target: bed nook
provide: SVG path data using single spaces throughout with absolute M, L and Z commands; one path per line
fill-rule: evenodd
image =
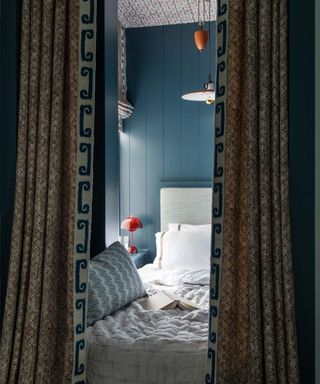
M 210 245 L 211 227 L 209 223 L 211 207 L 211 188 L 183 188 L 162 188 L 160 193 L 161 199 L 161 231 L 155 234 L 154 241 L 157 241 L 157 254 L 153 263 L 147 264 L 140 269 L 136 269 L 130 256 L 120 243 L 115 243 L 91 260 L 88 318 L 89 326 L 87 330 L 88 359 L 87 370 L 88 383 L 92 384 L 109 383 L 152 384 L 202 383 L 207 348 Z M 154 308 L 144 308 L 148 299 L 156 296 L 160 292 L 165 292 L 173 298 L 188 302 L 192 306 L 187 309 L 177 305 L 169 308 L 158 302 Z
M 215 1 L 203 0 L 189 2 L 165 1 L 163 6 L 154 1 L 130 2 L 119 0 L 118 5 L 118 85 L 119 177 L 119 210 L 117 222 L 107 233 L 106 240 L 108 248 L 92 257 L 89 268 L 88 327 L 86 331 L 87 347 L 87 379 L 89 384 L 202 384 L 207 361 L 208 337 L 212 187 L 214 91 L 212 81 L 215 69 L 214 45 L 215 35 Z M 201 91 L 189 92 L 201 88 L 209 67 L 209 80 Z M 207 34 L 206 42 L 202 40 L 203 33 Z M 120 236 L 111 236 L 112 231 Z

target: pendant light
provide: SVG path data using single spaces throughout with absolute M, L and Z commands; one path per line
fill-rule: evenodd
M 208 81 L 204 84 L 203 89 L 196 91 L 195 91 L 182 95 L 182 99 L 190 101 L 200 101 L 205 102 L 210 105 L 214 103 L 215 99 L 215 91 L 214 86 L 212 81 L 211 68 L 211 28 L 210 17 L 211 5 L 210 0 L 209 1 L 209 28 L 208 39 L 209 43 L 208 62 Z
M 205 1 L 207 1 L 208 0 L 203 0 L 203 18 L 201 21 L 200 12 L 201 14 L 200 9 L 201 0 L 198 0 L 198 20 L 199 30 L 195 31 L 194 34 L 194 38 L 197 49 L 201 52 L 206 48 L 206 46 L 208 39 L 208 31 L 204 30 L 205 18 Z

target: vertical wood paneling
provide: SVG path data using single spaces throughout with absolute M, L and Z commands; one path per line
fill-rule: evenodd
M 181 101 L 181 179 L 187 179 L 196 180 L 198 176 L 199 146 L 199 111 L 200 103 L 194 102 Z M 196 28 L 194 24 L 188 24 L 182 27 L 183 33 L 180 46 L 181 64 L 180 70 L 181 72 L 181 94 L 200 89 L 203 83 L 199 83 L 199 54 L 195 46 L 193 35 Z M 204 72 L 204 77 L 207 75 Z
M 180 138 L 181 130 L 180 124 L 181 104 L 181 73 L 180 69 L 182 56 L 180 54 L 181 34 L 181 30 L 180 26 L 170 26 L 163 28 L 164 34 L 164 48 L 163 59 L 164 81 L 163 89 L 164 95 L 164 149 L 164 180 L 179 180 L 181 173 L 181 142 Z
M 199 180 L 203 180 L 207 178 L 209 165 L 210 163 L 210 174 L 212 167 L 212 155 L 214 150 L 213 141 L 207 139 L 212 134 L 214 138 L 213 132 L 214 106 L 212 109 L 205 104 L 200 102 L 199 107 L 199 153 L 198 174 Z M 199 56 L 199 64 L 200 68 L 199 73 L 199 83 L 201 84 L 207 81 L 208 65 L 208 52 L 207 50 L 200 55 Z M 212 62 L 211 68 L 213 80 L 215 82 L 214 73 L 214 69 L 216 66 L 215 49 L 216 43 L 215 45 L 216 39 L 212 37 L 211 42 Z M 211 24 L 212 30 L 212 36 L 214 35 L 214 23 Z M 208 114 L 208 110 L 210 111 Z
M 163 39 L 164 35 L 162 27 L 151 28 L 145 42 L 146 46 L 145 48 L 147 52 L 154 52 L 145 58 L 147 69 L 146 75 L 147 79 L 147 103 L 146 108 L 147 120 L 147 192 L 147 204 L 146 208 L 147 216 L 145 222 L 146 225 L 147 243 L 153 245 L 152 249 L 155 250 L 155 240 L 154 235 L 158 230 L 160 222 L 160 209 L 159 182 L 163 177 L 163 162 L 164 110 L 163 112 L 164 104 L 163 81 L 164 77 L 163 62 L 164 57 L 163 52 Z
M 127 45 L 129 60 L 128 67 L 132 67 L 128 71 L 134 75 L 128 77 L 128 87 L 129 91 L 128 96 L 129 100 L 134 100 L 133 104 L 137 106 L 130 120 L 130 183 L 128 186 L 130 189 L 130 200 L 129 202 L 130 214 L 137 216 L 145 223 L 147 218 L 146 206 L 147 196 L 147 177 L 146 173 L 147 169 L 147 109 L 147 75 L 148 69 L 146 60 L 141 60 L 144 56 L 146 36 L 143 29 L 135 29 L 128 36 Z M 146 230 L 138 230 L 134 235 L 137 244 L 141 247 L 146 247 L 147 243 L 147 234 Z
M 159 229 L 160 220 L 159 181 L 184 180 L 211 180 L 213 129 L 213 106 L 209 106 L 181 100 L 183 92 L 199 89 L 207 79 L 207 59 L 197 52 L 193 42 L 193 35 L 196 25 L 182 25 L 131 29 L 127 30 L 127 60 L 128 100 L 134 105 L 134 114 L 125 123 L 125 131 L 120 136 L 120 145 L 121 189 L 120 193 L 121 219 L 131 213 L 140 217 L 145 227 L 134 234 L 137 247 L 145 247 L 155 251 L 155 240 L 154 235 Z

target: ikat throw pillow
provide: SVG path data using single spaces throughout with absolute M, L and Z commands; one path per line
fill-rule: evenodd
M 106 249 L 91 260 L 89 266 L 89 287 L 88 310 L 88 325 L 92 325 L 97 321 L 115 312 L 138 298 L 146 295 L 145 287 L 142 282 L 135 265 L 129 254 L 126 250 L 119 242 L 115 242 Z

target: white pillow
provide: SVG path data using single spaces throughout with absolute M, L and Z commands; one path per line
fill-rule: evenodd
M 169 231 L 201 231 L 205 230 L 207 231 L 211 231 L 211 224 L 203 224 L 199 225 L 183 224 L 173 223 L 169 223 L 168 227 L 169 229 Z
M 154 262 L 155 265 L 161 268 L 169 270 L 188 269 L 194 269 L 209 268 L 210 264 L 210 249 L 211 235 L 210 231 L 193 231 L 189 232 L 181 231 L 170 231 L 168 232 L 156 233 L 157 245 L 157 256 Z
M 159 232 L 155 234 L 156 240 L 156 256 L 153 262 L 153 266 L 154 264 L 157 268 L 161 268 L 162 249 L 162 245 L 163 241 L 162 242 L 161 237 L 167 232 Z

